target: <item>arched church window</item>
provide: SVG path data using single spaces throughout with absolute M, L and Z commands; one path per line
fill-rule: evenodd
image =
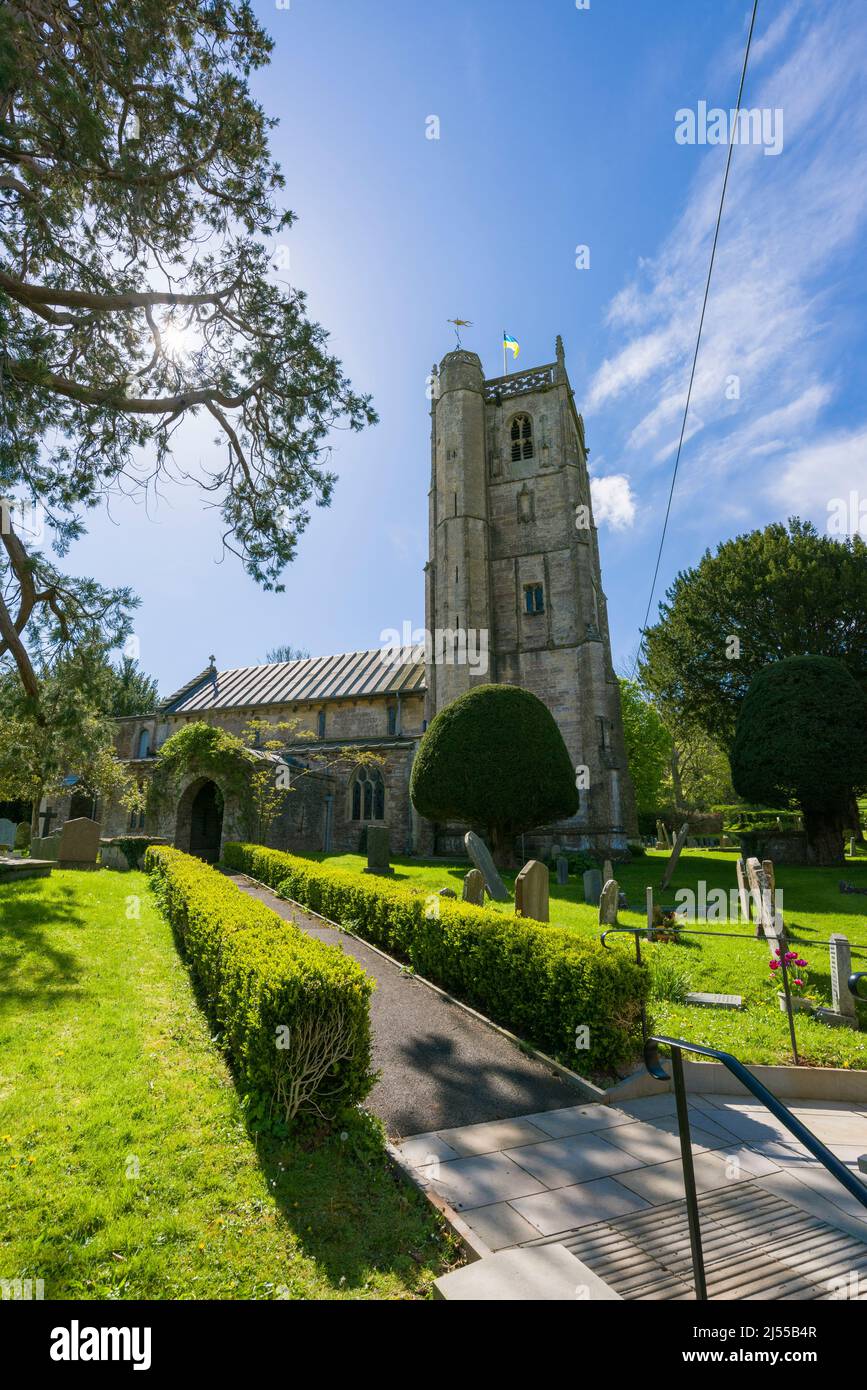
M 150 731 L 144 728 L 140 733 L 138 743 L 138 757 L 142 759 L 150 757 Z
M 532 458 L 534 454 L 533 433 L 533 427 L 531 417 L 526 414 L 519 414 L 512 419 L 510 430 L 511 454 L 511 460 L 516 461 Z
M 373 820 L 383 820 L 385 816 L 385 789 L 383 776 L 378 768 L 362 768 L 356 773 L 352 786 L 352 819 L 368 821 Z

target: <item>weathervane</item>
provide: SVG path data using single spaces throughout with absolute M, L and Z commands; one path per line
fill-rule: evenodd
M 459 328 L 467 326 L 473 326 L 471 321 L 470 321 L 457 317 L 456 318 L 447 320 L 450 324 L 454 325 L 455 329 L 457 344 L 457 348 L 462 347 Z

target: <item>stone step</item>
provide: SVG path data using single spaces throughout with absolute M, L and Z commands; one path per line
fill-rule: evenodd
M 546 1246 L 515 1248 L 499 1252 L 442 1276 L 435 1281 L 436 1298 L 455 1301 L 577 1301 L 620 1300 L 621 1296 L 562 1245 L 555 1243 Z

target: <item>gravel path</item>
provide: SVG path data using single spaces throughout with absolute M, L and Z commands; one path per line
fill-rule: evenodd
M 337 946 L 360 963 L 377 982 L 371 1003 L 374 1067 L 382 1073 L 366 1103 L 383 1121 L 390 1137 L 399 1139 L 436 1130 L 535 1113 L 583 1103 L 580 1091 L 490 1028 L 402 970 L 365 943 L 342 932 L 236 873 L 230 876 L 237 886 L 320 940 Z

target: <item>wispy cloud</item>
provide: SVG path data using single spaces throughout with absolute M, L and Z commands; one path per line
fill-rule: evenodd
M 597 525 L 606 525 L 616 531 L 627 530 L 634 525 L 636 517 L 636 502 L 627 476 L 622 474 L 614 474 L 601 477 L 591 477 L 590 482 L 592 503 L 594 519 Z
M 867 106 L 862 85 L 867 59 L 867 29 L 860 0 L 844 0 L 832 7 L 785 6 L 756 38 L 744 104 L 784 109 L 785 147 L 777 159 L 766 159 L 757 145 L 736 147 L 692 399 L 679 490 L 682 504 L 693 491 L 747 484 L 757 496 L 792 509 L 822 502 L 811 486 L 823 473 L 809 461 L 818 452 L 836 476 L 847 468 L 864 470 L 864 428 L 833 413 L 841 397 L 841 346 L 854 328 L 847 290 L 849 263 L 867 224 Z M 588 384 L 587 405 L 602 414 L 609 455 L 617 450 L 644 502 L 668 485 L 667 467 L 677 444 L 706 275 L 726 150 L 715 146 L 701 152 L 685 146 L 683 156 L 699 165 L 672 231 L 653 257 L 641 260 L 632 279 L 612 298 L 607 315 L 612 347 Z M 683 104 L 731 105 L 734 48 L 722 58 L 710 90 L 684 91 Z M 766 483 L 756 476 L 758 463 L 775 470 Z

